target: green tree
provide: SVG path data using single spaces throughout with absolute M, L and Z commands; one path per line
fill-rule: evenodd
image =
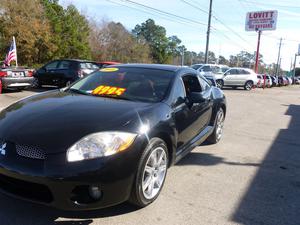
M 167 37 L 166 36 L 166 29 L 163 27 L 155 24 L 154 20 L 150 19 L 149 19 L 140 25 L 136 25 L 132 32 L 134 35 L 140 42 L 145 41 L 149 44 L 151 51 L 151 55 L 155 63 L 168 63 L 170 60 L 171 54 L 169 50 L 169 41 Z
M 98 61 L 103 61 L 110 60 L 117 61 L 125 63 L 130 62 L 151 62 L 150 55 L 150 50 L 148 44 L 145 42 L 140 42 L 130 33 L 129 33 L 121 23 L 109 22 L 104 22 L 100 24 L 92 20 L 90 26 L 91 31 L 90 38 L 90 45 L 93 46 L 92 51 L 92 57 Z
M 50 51 L 51 58 L 82 58 L 86 59 L 91 57 L 91 51 L 89 45 L 88 39 L 89 35 L 89 24 L 87 20 L 84 15 L 81 15 L 75 6 L 71 4 L 65 10 L 60 4 L 59 6 L 58 0 L 40 0 L 43 6 L 46 13 L 46 16 L 51 26 L 52 35 L 51 37 L 51 41 L 56 48 L 51 53 Z
M 26 64 L 31 65 L 35 63 L 41 63 L 48 59 L 47 52 L 52 50 L 53 46 L 50 41 L 51 34 L 49 24 L 47 20 L 44 16 L 44 11 L 39 1 L 37 0 L 1 0 L 0 9 L 0 29 L 1 33 L 0 38 L 0 53 L 4 57 L 11 42 L 14 35 L 15 37 L 17 46 L 18 60 L 19 64 Z
M 229 60 L 227 60 L 224 56 L 220 55 L 219 54 L 218 60 L 218 64 L 229 65 Z

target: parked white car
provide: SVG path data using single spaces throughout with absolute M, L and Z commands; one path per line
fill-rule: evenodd
M 257 87 L 267 87 L 269 88 L 273 86 L 273 82 L 271 78 L 271 76 L 263 74 L 259 74 L 257 75 L 258 81 Z
M 258 80 L 257 75 L 254 71 L 250 69 L 244 68 L 234 67 L 236 68 L 231 68 L 228 70 L 221 76 L 216 77 L 216 82 L 218 87 L 221 88 L 225 86 L 228 86 L 233 88 L 240 87 L 244 87 L 245 90 L 250 90 L 255 86 L 257 86 Z

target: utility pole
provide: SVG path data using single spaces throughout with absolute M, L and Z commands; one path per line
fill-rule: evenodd
M 293 81 L 294 83 L 296 72 L 296 63 L 297 57 L 297 53 L 295 54 L 294 65 L 293 77 Z
M 184 47 L 182 47 L 182 53 L 181 62 L 181 66 L 185 65 L 184 64 L 184 50 L 185 52 Z
M 261 35 L 262 31 L 260 30 L 258 30 L 258 36 L 257 47 L 256 56 L 255 69 L 255 73 L 258 73 L 259 56 L 260 43 Z
M 276 76 L 278 76 L 279 67 L 279 63 L 281 50 L 282 42 L 282 38 L 280 38 L 279 48 L 278 51 L 278 55 L 276 67 Z
M 212 7 L 212 0 L 210 0 L 209 11 L 208 22 L 207 33 L 206 44 L 205 59 L 205 64 L 209 63 L 208 62 L 209 45 L 210 33 L 211 23 Z

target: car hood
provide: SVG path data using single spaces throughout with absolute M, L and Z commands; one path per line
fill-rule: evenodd
M 106 131 L 116 131 L 120 130 L 132 132 L 136 132 L 137 122 L 141 120 L 139 113 L 145 111 L 149 111 L 155 104 L 128 101 L 124 100 L 98 97 L 76 94 L 57 90 L 36 95 L 19 101 L 0 112 L 0 141 L 6 141 L 21 145 L 41 148 L 47 153 L 56 153 L 64 151 L 84 136 L 95 132 Z

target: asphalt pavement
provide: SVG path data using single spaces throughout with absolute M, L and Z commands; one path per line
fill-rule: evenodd
M 119 224 L 125 225 L 130 224 L 164 224 L 189 224 L 193 225 L 204 224 L 215 225 L 232 224 L 285 225 L 300 224 L 300 86 L 265 89 L 255 89 L 249 92 L 242 90 L 225 90 L 228 103 L 228 108 L 223 139 L 216 145 L 203 145 L 196 148 L 176 165 L 169 169 L 164 189 L 158 199 L 151 205 L 142 209 L 138 209 L 126 203 L 110 208 L 88 212 L 65 212 L 11 198 L 0 194 L 0 224 L 9 225 L 54 224 L 58 225 Z M 37 91 L 9 92 L 0 95 L 0 109 L 19 99 L 44 90 Z

